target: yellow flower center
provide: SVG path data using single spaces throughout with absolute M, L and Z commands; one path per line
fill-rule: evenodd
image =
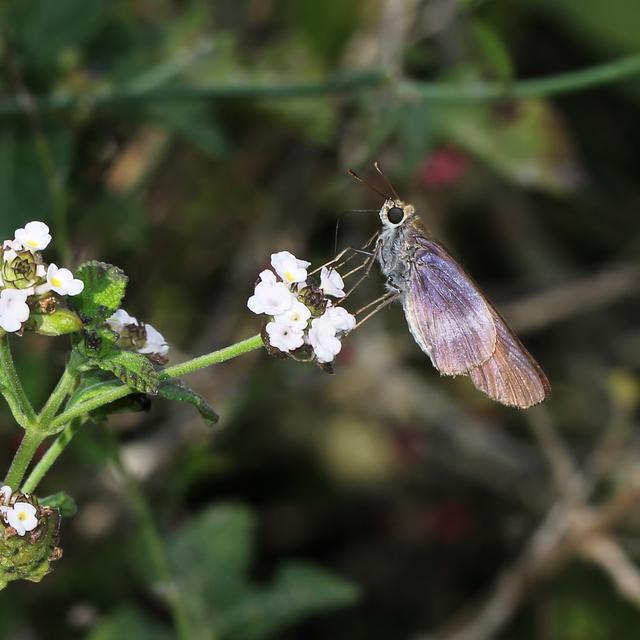
M 27 240 L 25 244 L 30 247 L 33 248 L 37 248 L 39 243 L 33 240 Z
M 18 515 L 18 519 L 21 521 L 27 520 L 28 518 L 28 514 L 25 512 L 24 511 L 20 511 Z
M 55 277 L 51 278 L 51 284 L 55 287 L 59 287 L 62 285 L 62 281 L 58 277 Z
M 284 277 L 288 282 L 292 282 L 295 280 L 295 276 L 290 271 L 286 271 L 285 273 L 284 271 Z

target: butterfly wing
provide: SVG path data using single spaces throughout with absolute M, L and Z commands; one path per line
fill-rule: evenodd
M 402 302 L 408 326 L 416 342 L 430 357 L 434 365 L 442 374 L 451 375 L 465 374 L 490 359 L 496 347 L 496 329 L 492 312 L 484 297 L 470 278 L 441 245 L 421 234 L 416 234 L 410 241 L 415 248 L 409 269 L 409 277 L 403 291 Z
M 491 398 L 509 406 L 528 408 L 545 400 L 550 394 L 550 385 L 546 376 L 538 364 L 496 311 L 491 309 L 497 332 L 497 336 L 495 352 L 489 360 L 470 371 L 469 375 L 475 386 Z

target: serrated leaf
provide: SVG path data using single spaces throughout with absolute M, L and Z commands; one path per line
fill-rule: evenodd
M 87 322 L 93 324 L 98 324 L 103 322 L 115 312 L 120 306 L 127 286 L 128 278 L 124 272 L 116 266 L 96 261 L 91 261 L 80 266 L 76 273 L 76 277 L 83 281 L 85 285 L 80 295 L 73 297 L 73 305 Z
M 46 497 L 39 499 L 40 505 L 51 507 L 57 509 L 59 512 L 61 517 L 71 517 L 75 515 L 77 511 L 77 505 L 74 498 L 63 491 L 61 491 Z
M 162 382 L 158 390 L 158 394 L 166 399 L 181 402 L 185 402 L 193 405 L 208 426 L 212 426 L 218 422 L 219 416 L 209 404 L 205 398 L 182 383 L 175 381 L 166 381 Z
M 158 373 L 149 359 L 141 354 L 114 348 L 110 353 L 103 357 L 94 361 L 95 366 L 105 371 L 110 371 L 122 382 L 138 391 L 155 395 L 158 391 L 160 380 Z

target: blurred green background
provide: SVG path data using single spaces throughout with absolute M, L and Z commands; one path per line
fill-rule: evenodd
M 55 238 L 47 258 L 71 267 L 93 257 L 121 266 L 131 277 L 126 310 L 160 329 L 172 345 L 172 363 L 256 334 L 260 321 L 244 305 L 271 252 L 286 249 L 319 265 L 333 256 L 336 221 L 338 248 L 361 245 L 378 228 L 377 215 L 348 212 L 379 207 L 381 200 L 346 175 L 348 166 L 373 177 L 372 162 L 378 159 L 403 198 L 414 203 L 429 227 L 457 255 L 514 327 L 548 374 L 555 395 L 544 407 L 524 413 L 493 404 L 465 379 L 441 379 L 408 334 L 399 306 L 387 308 L 346 340 L 333 377 L 310 365 L 274 360 L 259 351 L 191 377 L 190 382 L 221 412 L 221 422 L 212 432 L 188 410 L 156 401 L 148 413 L 117 416 L 106 425 L 87 425 L 40 488 L 43 495 L 64 489 L 78 501 L 78 514 L 62 523 L 63 558 L 42 584 L 14 583 L 0 595 L 3 639 L 209 638 L 225 639 L 419 639 L 477 608 L 562 494 L 553 455 L 568 453 L 578 466 L 595 464 L 594 505 L 634 484 L 639 449 L 640 339 L 637 256 L 640 248 L 640 83 L 632 80 L 555 97 L 487 102 L 421 99 L 403 90 L 402 79 L 458 83 L 542 77 L 589 66 L 636 52 L 640 22 L 638 0 L 428 0 L 242 0 L 5 0 L 0 12 L 0 238 L 32 219 L 47 221 Z M 626 563 L 627 589 L 606 561 L 572 551 L 529 580 L 493 635 L 464 638 L 593 640 L 638 638 L 640 613 L 634 561 L 640 557 L 640 519 L 633 501 L 615 523 L 615 542 Z M 67 341 L 30 336 L 14 341 L 19 368 L 36 405 L 44 401 L 63 367 Z M 8 465 L 20 437 L 5 406 L 0 414 L 3 464 Z M 263 96 L 272 88 L 313 84 L 337 77 L 340 83 L 306 95 Z M 375 273 L 358 291 L 354 309 L 382 293 L 382 279 Z M 388 78 L 377 83 L 352 74 L 372 71 Z M 113 463 L 114 441 L 126 474 Z

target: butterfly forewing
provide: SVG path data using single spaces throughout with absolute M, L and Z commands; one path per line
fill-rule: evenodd
M 492 309 L 494 321 L 497 331 L 496 351 L 488 361 L 472 370 L 469 374 L 475 386 L 490 397 L 506 405 L 527 408 L 543 401 L 550 395 L 550 384 L 541 368 L 498 314 Z
M 496 330 L 491 309 L 480 292 L 464 271 L 440 244 L 416 232 L 413 242 L 415 248 L 402 298 L 403 307 L 410 331 L 419 345 L 430 357 L 434 365 L 441 373 L 449 375 L 463 374 L 487 361 L 494 354 L 496 343 Z

